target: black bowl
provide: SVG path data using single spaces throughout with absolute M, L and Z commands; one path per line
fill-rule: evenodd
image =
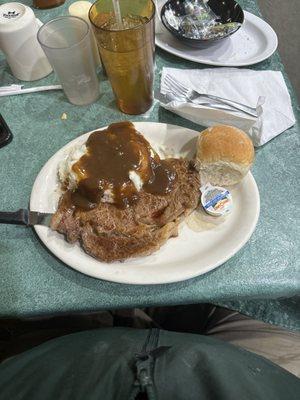
M 178 39 L 191 47 L 204 48 L 210 46 L 231 35 L 237 31 L 244 21 L 244 14 L 242 9 L 238 3 L 234 0 L 209 0 L 206 4 L 208 7 L 208 13 L 199 7 L 204 3 L 200 0 L 168 0 L 161 9 L 161 20 L 166 29 Z M 218 23 L 225 24 L 234 23 L 233 26 L 227 25 L 219 25 L 212 28 L 206 29 L 201 21 L 203 18 Z M 191 30 L 197 23 L 197 32 Z M 196 15 L 198 12 L 198 18 Z

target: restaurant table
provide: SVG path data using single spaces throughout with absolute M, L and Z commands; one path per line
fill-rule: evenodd
M 252 171 L 259 188 L 261 199 L 261 212 L 257 227 L 249 242 L 234 256 L 220 267 L 204 275 L 185 281 L 163 285 L 125 285 L 95 279 L 84 275 L 68 267 L 44 247 L 32 228 L 0 224 L 0 317 L 32 317 L 65 313 L 85 312 L 108 309 L 199 303 L 209 302 L 226 306 L 256 318 L 292 329 L 300 329 L 299 300 L 300 285 L 299 216 L 299 128 L 297 124 L 256 151 L 256 160 Z M 8 211 L 27 207 L 33 183 L 38 173 L 47 160 L 66 143 L 84 133 L 119 120 L 146 121 L 156 121 L 179 125 L 198 130 L 204 129 L 165 110 L 156 103 L 148 113 L 138 116 L 130 116 L 121 113 L 116 107 L 109 82 L 101 76 L 101 98 L 92 105 L 82 107 L 71 105 L 61 91 L 27 94 L 0 98 L 0 111 L 14 134 L 14 140 L 8 145 L 0 149 L 0 209 Z M 156 74 L 155 87 L 159 88 L 160 72 L 163 66 L 171 66 L 179 68 L 204 68 L 204 65 L 183 60 L 156 48 Z M 277 52 L 268 59 L 249 68 L 259 70 L 279 70 L 283 73 L 292 98 L 295 115 L 300 116 L 294 93 Z M 65 5 L 49 10 L 35 10 L 36 16 L 44 22 L 60 15 L 66 15 L 71 1 L 66 1 Z M 0 61 L 0 86 L 16 83 L 2 54 Z M 245 10 L 260 15 L 256 2 L 252 0 L 239 1 Z M 25 87 L 56 83 L 54 73 L 37 82 L 25 83 Z M 64 112 L 68 119 L 61 118 Z

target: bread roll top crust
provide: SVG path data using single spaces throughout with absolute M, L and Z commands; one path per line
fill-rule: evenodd
M 197 161 L 201 163 L 213 163 L 221 160 L 246 165 L 251 165 L 254 158 L 254 148 L 251 139 L 241 130 L 235 127 L 226 125 L 217 125 L 213 127 L 209 127 L 200 134 L 197 145 Z

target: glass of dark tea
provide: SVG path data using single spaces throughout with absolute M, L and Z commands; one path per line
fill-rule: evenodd
M 92 6 L 89 12 L 89 16 L 96 38 L 102 61 L 114 92 L 119 109 L 126 114 L 141 114 L 147 111 L 151 107 L 153 100 L 154 54 L 155 47 L 154 36 L 154 23 L 155 7 L 152 0 L 98 0 Z

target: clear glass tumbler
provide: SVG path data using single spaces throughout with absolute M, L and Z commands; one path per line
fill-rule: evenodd
M 145 112 L 151 107 L 153 100 L 154 54 L 155 47 L 154 36 L 154 23 L 155 7 L 152 0 L 119 0 L 119 15 L 122 17 L 116 18 L 113 0 L 98 0 L 92 6 L 89 13 L 89 17 L 93 27 L 101 57 L 103 63 L 117 101 L 117 105 L 121 111 L 127 114 L 140 114 Z
M 96 73 L 96 69 L 91 46 L 90 29 L 88 23 L 80 18 L 72 16 L 60 17 L 50 21 L 41 27 L 38 32 L 37 37 L 40 44 L 48 58 L 59 79 L 65 94 L 71 103 L 77 105 L 86 105 L 92 103 L 97 100 L 100 94 L 99 89 L 99 81 Z

